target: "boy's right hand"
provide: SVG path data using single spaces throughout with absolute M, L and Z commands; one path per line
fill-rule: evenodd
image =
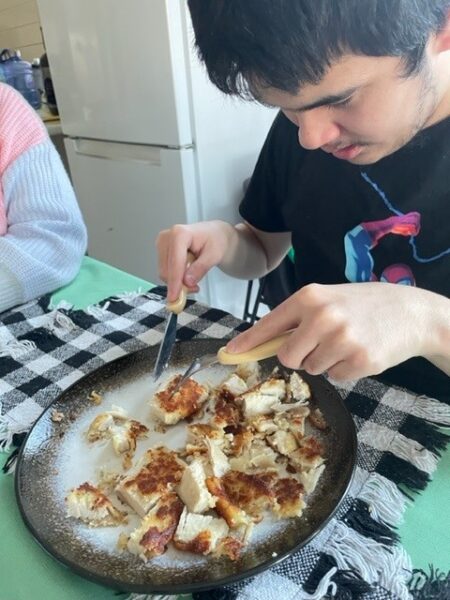
M 168 286 L 167 299 L 170 303 L 178 298 L 183 284 L 187 287 L 190 292 L 196 292 L 199 288 L 198 283 L 212 267 L 221 263 L 230 244 L 230 238 L 233 234 L 234 228 L 226 222 L 220 221 L 210 221 L 187 225 L 175 225 L 171 228 L 160 232 L 156 241 L 156 245 L 158 252 L 159 276 Z M 188 250 L 194 255 L 195 259 L 188 268 L 186 263 Z

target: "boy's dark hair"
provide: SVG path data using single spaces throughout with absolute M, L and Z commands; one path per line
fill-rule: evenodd
M 267 86 L 295 94 L 304 83 L 316 84 L 321 80 L 331 63 L 346 53 L 371 56 L 391 56 L 404 58 L 405 76 L 413 75 L 421 69 L 426 45 L 430 35 L 439 31 L 446 21 L 450 5 L 450 0 L 188 0 L 200 58 L 204 61 L 211 81 L 223 92 L 247 98 L 255 97 L 253 87 Z

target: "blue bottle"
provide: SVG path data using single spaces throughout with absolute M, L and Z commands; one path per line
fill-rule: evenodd
M 10 85 L 23 95 L 33 108 L 38 109 L 41 107 L 41 96 L 39 91 L 36 87 L 32 67 L 29 62 L 22 60 L 18 51 L 8 50 L 1 51 L 0 58 L 0 80 Z

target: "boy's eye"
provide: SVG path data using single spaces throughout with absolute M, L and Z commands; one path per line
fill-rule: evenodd
M 349 105 L 352 100 L 352 96 L 349 97 L 343 100 L 329 105 L 329 108 L 340 108 Z

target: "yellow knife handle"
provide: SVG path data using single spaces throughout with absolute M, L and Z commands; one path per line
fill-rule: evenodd
M 231 353 L 226 350 L 226 347 L 222 347 L 218 352 L 217 356 L 219 363 L 227 365 L 237 365 L 245 362 L 258 361 L 275 356 L 280 348 L 287 340 L 292 333 L 292 330 L 291 330 L 245 352 L 239 353 Z
M 183 311 L 185 307 L 187 299 L 188 289 L 183 285 L 180 293 L 178 297 L 175 301 L 171 302 L 167 302 L 166 307 L 168 311 L 173 313 L 177 315 Z M 195 261 L 195 257 L 192 253 L 188 251 L 187 254 L 186 269 Z

